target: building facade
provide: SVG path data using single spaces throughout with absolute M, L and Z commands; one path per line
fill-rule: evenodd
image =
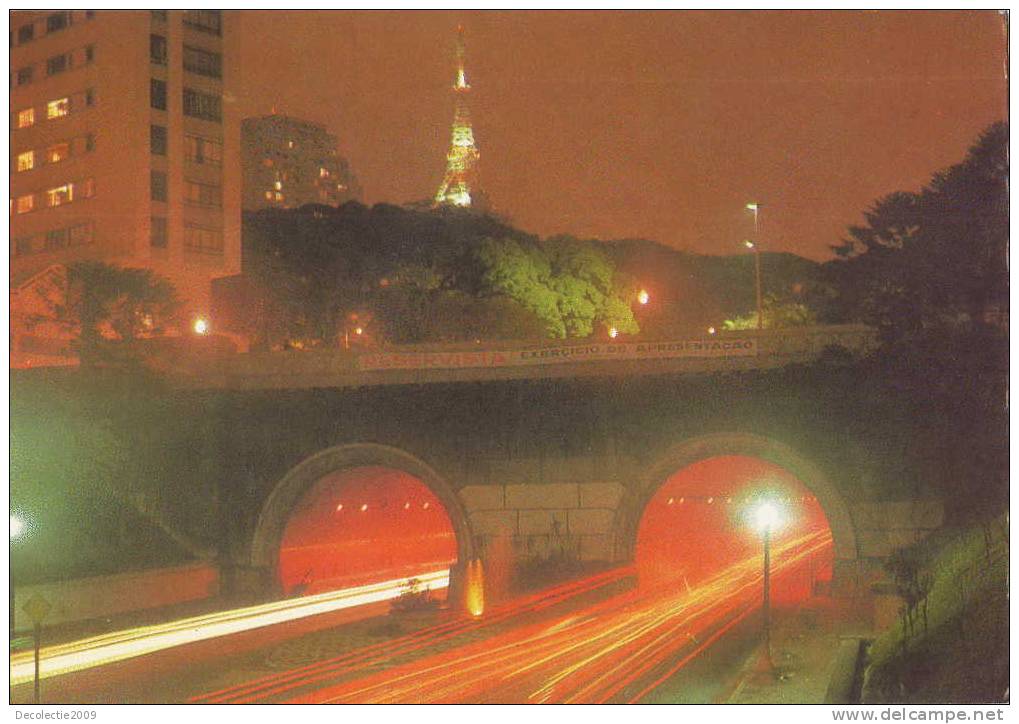
M 203 315 L 209 304 L 211 279 L 238 273 L 240 266 L 240 196 L 239 121 L 226 97 L 236 78 L 237 13 L 210 10 L 170 11 L 70 11 L 52 12 L 23 11 L 10 13 L 10 248 L 13 337 L 17 337 L 18 309 L 32 307 L 33 286 L 40 279 L 53 278 L 53 269 L 81 259 L 95 259 L 124 266 L 147 267 L 170 280 L 185 303 L 185 316 Z
M 339 205 L 348 201 L 361 199 L 361 189 L 346 159 L 340 156 L 337 149 L 337 139 L 321 125 L 275 113 L 267 116 L 244 119 L 241 128 L 242 177 L 242 206 L 246 211 L 267 208 L 296 208 L 308 204 Z

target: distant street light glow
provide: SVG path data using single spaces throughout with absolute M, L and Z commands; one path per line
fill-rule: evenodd
M 649 293 L 643 289 L 638 292 L 638 302 L 642 305 L 648 304 L 649 300 Z
M 24 532 L 26 528 L 25 522 L 18 515 L 11 514 L 9 521 L 9 530 L 10 540 L 14 540 L 20 537 Z
M 204 317 L 197 317 L 193 324 L 193 330 L 195 334 L 205 336 L 209 331 L 209 323 Z
M 746 248 L 751 249 L 755 248 L 755 244 L 753 241 L 749 240 L 744 240 L 744 244 Z
M 609 329 L 608 334 L 610 338 L 614 339 L 618 336 L 618 332 L 617 328 L 613 326 Z

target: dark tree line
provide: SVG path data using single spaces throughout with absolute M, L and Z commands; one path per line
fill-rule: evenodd
M 865 215 L 867 225 L 849 228 L 849 237 L 834 249 L 840 258 L 828 266 L 837 289 L 839 314 L 875 325 L 893 339 L 946 331 L 992 322 L 1008 311 L 1008 126 L 997 122 L 983 133 L 961 163 L 936 173 L 927 186 L 917 192 L 896 192 L 878 200 Z

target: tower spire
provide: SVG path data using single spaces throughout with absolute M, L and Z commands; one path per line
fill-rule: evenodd
M 452 206 L 468 208 L 474 204 L 478 191 L 477 184 L 479 152 L 475 144 L 469 110 L 468 97 L 470 86 L 466 79 L 464 31 L 462 24 L 458 29 L 456 48 L 456 72 L 453 88 L 455 104 L 455 111 L 451 134 L 451 143 L 447 155 L 446 171 L 441 185 L 434 199 L 433 206 Z

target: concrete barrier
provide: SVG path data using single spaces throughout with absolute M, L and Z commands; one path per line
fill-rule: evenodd
M 31 630 L 32 624 L 21 606 L 34 595 L 41 595 L 52 607 L 44 622 L 45 627 L 106 617 L 122 613 L 162 607 L 207 598 L 219 593 L 219 573 L 216 567 L 201 562 L 177 567 L 155 569 L 25 586 L 15 587 L 16 628 L 18 632 Z

